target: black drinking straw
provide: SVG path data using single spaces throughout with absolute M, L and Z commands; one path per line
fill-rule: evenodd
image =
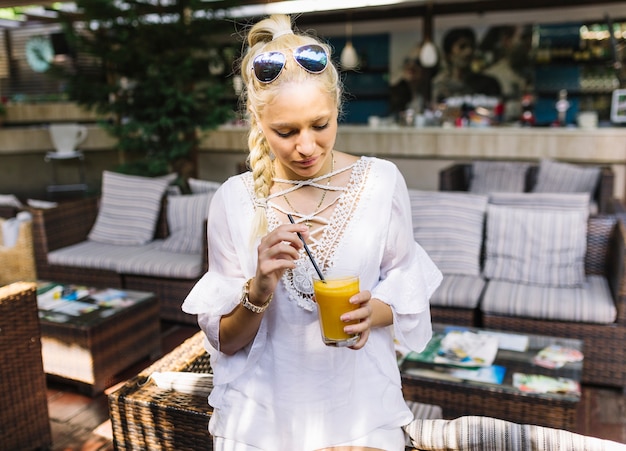
M 326 282 L 323 275 L 320 269 L 312 255 L 311 252 L 302 236 L 298 231 L 297 234 L 304 246 L 305 252 L 306 252 L 314 267 L 319 277 L 322 282 Z M 291 214 L 287 214 L 289 220 L 292 224 L 296 224 Z

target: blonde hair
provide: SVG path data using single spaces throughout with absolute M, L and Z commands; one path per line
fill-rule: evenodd
M 249 153 L 247 161 L 253 176 L 256 199 L 255 206 L 256 210 L 253 227 L 253 240 L 266 234 L 268 228 L 266 212 L 266 201 L 273 183 L 274 171 L 272 162 L 271 151 L 258 122 L 263 113 L 263 109 L 279 92 L 283 83 L 313 80 L 319 83 L 323 91 L 328 93 L 334 100 L 338 110 L 341 110 L 342 87 L 338 71 L 330 60 L 331 48 L 313 36 L 293 32 L 291 20 L 288 15 L 273 15 L 260 21 L 249 30 L 247 39 L 248 49 L 241 62 L 241 73 L 243 81 L 242 102 L 245 106 L 249 116 L 250 126 L 248 141 Z M 322 45 L 329 57 L 328 67 L 321 74 L 311 74 L 296 64 L 286 64 L 278 78 L 270 83 L 262 83 L 257 80 L 252 71 L 252 62 L 257 55 L 269 51 L 284 51 L 308 44 Z

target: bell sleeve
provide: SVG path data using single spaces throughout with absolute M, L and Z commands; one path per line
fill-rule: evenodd
M 379 282 L 372 290 L 372 296 L 389 304 L 392 308 L 394 319 L 394 337 L 403 345 L 415 351 L 421 351 L 432 336 L 432 327 L 430 319 L 430 298 L 441 282 L 443 275 L 424 250 L 413 238 L 412 212 L 407 188 L 403 177 L 398 171 L 388 220 L 389 225 L 383 247 Z

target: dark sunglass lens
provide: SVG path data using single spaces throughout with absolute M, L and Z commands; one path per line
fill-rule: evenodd
M 328 63 L 328 56 L 322 47 L 318 45 L 308 45 L 297 48 L 294 52 L 294 58 L 303 68 L 312 73 L 318 73 L 323 71 L 326 67 Z
M 260 81 L 266 83 L 273 81 L 277 78 L 285 64 L 285 56 L 279 52 L 267 52 L 257 56 L 253 62 L 253 67 L 256 78 Z

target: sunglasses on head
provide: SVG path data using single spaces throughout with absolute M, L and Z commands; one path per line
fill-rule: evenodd
M 269 83 L 275 80 L 281 74 L 286 62 L 286 55 L 280 51 L 268 51 L 260 54 L 254 58 L 252 66 L 256 79 L 260 82 L 265 83 Z M 318 74 L 324 71 L 328 64 L 328 55 L 322 46 L 315 44 L 299 46 L 293 50 L 293 57 L 297 64 L 310 73 Z

